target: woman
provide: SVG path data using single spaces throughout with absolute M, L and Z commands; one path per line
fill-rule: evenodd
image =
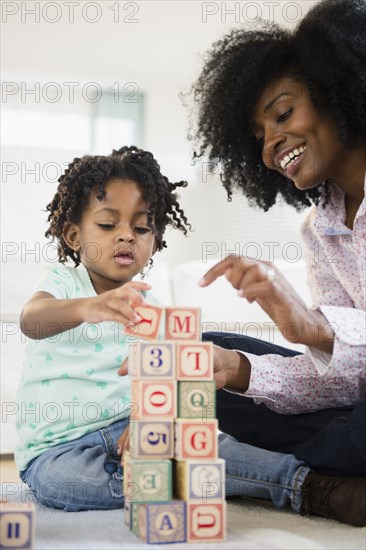
M 257 301 L 289 341 L 306 344 L 305 355 L 237 335 L 206 334 L 205 338 L 217 343 L 215 367 L 218 386 L 232 391 L 218 391 L 218 413 L 221 430 L 229 434 L 222 436 L 220 454 L 227 460 L 227 493 L 272 498 L 277 506 L 291 505 L 297 512 L 318 514 L 356 525 L 366 525 L 366 327 L 365 323 L 366 291 L 366 212 L 365 191 L 366 155 L 366 6 L 365 0 L 323 0 L 311 10 L 292 34 L 270 24 L 256 31 L 235 30 L 215 44 L 193 89 L 198 108 L 198 124 L 195 136 L 200 145 L 198 155 L 222 164 L 221 178 L 229 196 L 236 187 L 266 211 L 274 204 L 278 195 L 297 209 L 315 204 L 302 228 L 309 280 L 315 306 L 309 308 L 276 268 L 268 262 L 249 262 L 240 257 L 230 256 L 213 267 L 199 284 L 207 286 L 224 274 L 236 290 L 250 302 Z

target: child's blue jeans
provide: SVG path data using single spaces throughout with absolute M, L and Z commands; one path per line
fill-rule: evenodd
M 123 485 L 123 473 L 116 447 L 117 440 L 128 425 L 128 418 L 100 430 L 89 434 L 73 441 L 55 446 L 32 461 L 25 471 L 21 472 L 21 478 L 31 489 L 40 503 L 55 508 L 71 511 L 120 508 L 124 506 Z M 267 451 L 236 441 L 232 436 L 220 434 L 219 455 L 226 459 L 226 495 L 238 495 L 268 499 L 272 499 L 276 506 L 281 507 L 290 505 L 299 512 L 301 504 L 301 484 L 310 470 L 292 455 Z
M 120 463 L 121 457 L 117 455 L 117 440 L 129 424 L 129 417 L 98 431 L 93 432 L 75 440 L 56 446 L 47 451 L 31 462 L 26 470 L 20 473 L 20 477 L 31 489 L 40 503 L 53 508 L 62 509 L 66 511 L 73 511 L 120 508 L 124 506 L 123 485 L 123 470 Z

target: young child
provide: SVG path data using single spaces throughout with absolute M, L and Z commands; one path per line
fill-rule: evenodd
M 199 105 L 196 136 L 199 143 L 198 155 L 212 162 L 221 160 L 221 179 L 229 195 L 236 189 L 267 212 L 279 196 L 297 209 L 314 204 L 302 228 L 309 283 L 315 304 L 310 309 L 277 268 L 266 262 L 250 262 L 234 255 L 216 264 L 203 278 L 201 285 L 207 287 L 223 274 L 242 298 L 258 303 L 288 340 L 304 344 L 307 352 L 301 354 L 245 336 L 214 333 L 202 335 L 219 346 L 216 350 L 215 372 L 222 386 L 235 391 L 218 391 L 217 407 L 220 430 L 220 456 L 226 459 L 226 493 L 274 500 L 276 507 L 290 506 L 301 514 L 316 514 L 358 526 L 366 526 L 366 278 L 366 177 L 366 0 L 322 0 L 314 5 L 293 32 L 269 24 L 256 29 L 236 29 L 212 46 L 194 90 L 194 98 Z
M 123 325 L 140 321 L 133 307 L 146 303 L 157 303 L 148 291 L 151 287 L 147 283 L 131 281 L 151 260 L 154 253 L 167 246 L 163 238 L 167 224 L 186 233 L 190 226 L 177 200 L 175 189 L 188 185 L 184 181 L 173 183 L 161 174 L 159 166 L 151 153 L 132 147 L 124 147 L 108 156 L 86 156 L 74 159 L 60 179 L 57 192 L 48 207 L 50 225 L 45 235 L 58 241 L 59 264 L 50 266 L 21 313 L 21 330 L 29 337 L 21 383 L 18 393 L 19 409 L 17 428 L 21 443 L 16 452 L 16 461 L 22 480 L 29 485 L 40 503 L 69 511 L 118 508 L 124 505 L 122 470 L 117 442 L 128 426 L 130 407 L 130 383 L 128 377 L 120 378 L 117 373 L 119 366 L 127 358 L 129 337 L 123 332 Z M 65 265 L 70 258 L 75 265 Z

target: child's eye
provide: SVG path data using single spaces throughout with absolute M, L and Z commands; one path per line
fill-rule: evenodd
M 135 227 L 135 232 L 139 234 L 145 234 L 150 232 L 151 231 L 150 228 L 146 227 L 141 227 L 142 226 L 138 227 Z
M 288 119 L 292 112 L 292 109 L 290 109 L 278 117 L 277 122 L 281 123 L 282 122 Z
M 114 228 L 115 226 L 112 224 L 98 224 L 99 227 L 106 230 L 110 230 Z

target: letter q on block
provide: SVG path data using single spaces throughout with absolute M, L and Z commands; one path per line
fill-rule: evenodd
M 176 344 L 177 352 L 177 379 L 181 381 L 213 380 L 213 346 L 212 342 L 179 342 Z

